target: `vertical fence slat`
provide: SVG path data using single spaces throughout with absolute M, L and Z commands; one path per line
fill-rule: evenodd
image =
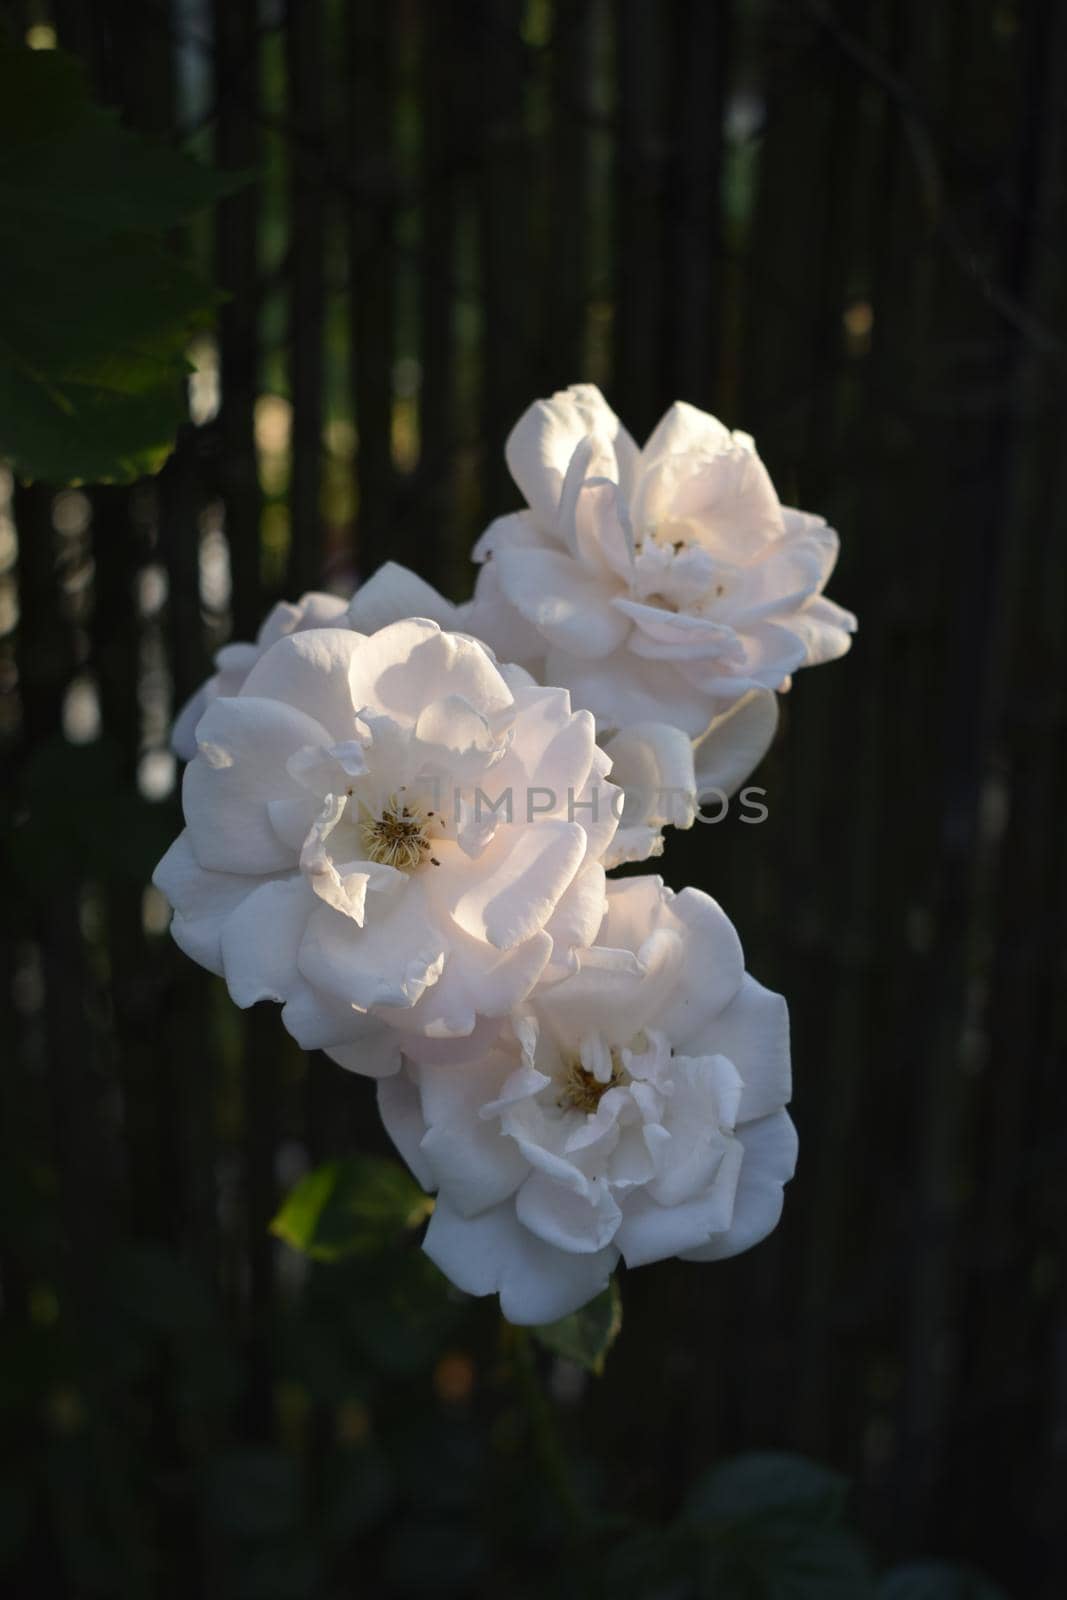
M 323 18 L 322 0 L 288 0 L 285 19 L 288 115 L 292 131 L 289 141 L 288 248 L 288 361 L 292 417 L 291 438 L 292 464 L 289 497 L 290 539 L 286 584 L 292 598 L 320 585 L 322 562 L 322 519 L 320 506 L 324 423 L 327 207 L 325 164 L 326 149 Z
M 458 198 L 463 164 L 470 156 L 463 143 L 465 123 L 460 98 L 462 87 L 454 59 L 449 58 L 449 40 L 456 36 L 470 37 L 465 18 L 455 0 L 423 0 L 419 8 L 420 210 L 419 358 L 421 374 L 418 405 L 419 467 L 412 518 L 418 534 L 418 571 L 431 582 L 441 584 L 450 565 L 445 548 L 454 520 L 456 416 L 456 311 L 455 300 Z
M 526 403 L 523 375 L 529 371 L 535 310 L 531 297 L 530 256 L 531 173 L 525 128 L 526 58 L 520 27 L 523 0 L 481 0 L 479 7 L 481 178 L 479 200 L 480 265 L 482 310 L 481 413 L 483 499 L 487 508 L 507 505 L 513 493 L 502 448 L 504 435 Z
M 666 299 L 664 248 L 665 172 L 664 108 L 666 64 L 664 58 L 666 43 L 658 9 L 639 0 L 616 0 L 614 15 L 617 92 L 614 193 L 614 294 L 612 398 L 634 437 L 644 438 L 669 401 L 665 381 L 664 323 Z
M 548 215 L 541 223 L 543 249 L 538 258 L 541 282 L 533 287 L 533 298 L 539 303 L 540 349 L 532 353 L 540 381 L 534 386 L 539 394 L 586 379 L 585 367 L 590 263 L 590 213 L 593 199 L 590 159 L 590 125 L 593 114 L 590 91 L 595 11 L 587 0 L 555 0 L 551 41 L 551 174 Z M 529 398 L 519 395 L 520 407 Z
M 396 184 L 394 138 L 395 97 L 397 92 L 397 16 L 393 7 L 360 5 L 357 0 L 348 7 L 348 131 L 351 172 L 357 189 L 348 206 L 347 228 L 350 348 L 349 363 L 357 438 L 358 517 L 356 561 L 361 579 L 368 578 L 385 559 L 409 560 L 410 531 L 397 529 L 392 451 L 393 377 L 396 337 Z
M 253 181 L 220 203 L 217 209 L 215 269 L 218 286 L 229 296 L 218 314 L 221 401 L 216 423 L 216 474 L 225 508 L 232 583 L 232 608 L 235 637 L 252 638 L 262 618 L 260 527 L 261 499 L 255 438 L 254 410 L 260 379 L 259 309 L 259 185 Z M 220 167 L 254 174 L 260 158 L 258 8 L 254 0 L 214 0 L 214 84 L 218 110 L 215 126 L 215 158 Z
M 674 0 L 660 26 L 670 26 L 670 81 L 668 130 L 669 152 L 665 209 L 664 272 L 669 289 L 664 296 L 665 381 L 668 392 L 702 407 L 713 407 L 717 399 L 716 360 L 722 313 L 724 235 L 722 201 L 724 119 L 726 114 L 727 53 L 731 24 L 730 1 Z

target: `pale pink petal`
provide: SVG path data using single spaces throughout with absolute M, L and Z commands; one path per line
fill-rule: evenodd
M 575 951 L 593 943 L 603 918 L 606 902 L 606 884 L 604 866 L 594 859 L 582 866 L 561 898 L 545 926 L 545 933 L 553 940 L 552 959 L 546 977 L 562 976 L 576 968 Z
M 296 958 L 309 918 L 318 901 L 305 880 L 300 876 L 261 885 L 231 913 L 222 930 L 222 951 L 224 974 L 230 994 L 237 1006 L 246 1007 L 265 1000 L 284 1002 L 299 979 Z
M 413 572 L 398 563 L 387 561 L 357 590 L 347 607 L 346 622 L 355 630 L 368 636 L 386 625 L 411 617 L 428 618 L 444 628 L 458 627 L 456 608 L 431 586 Z
M 573 1188 L 556 1183 L 542 1172 L 536 1170 L 526 1178 L 516 1196 L 516 1212 L 519 1222 L 547 1244 L 567 1252 L 590 1253 L 601 1251 L 612 1242 L 622 1218 L 622 1213 L 607 1183 L 592 1184 L 586 1194 L 578 1194 Z
M 220 693 L 217 677 L 212 677 L 202 684 L 186 702 L 179 712 L 173 724 L 170 742 L 173 750 L 180 760 L 191 761 L 196 755 L 196 728 L 208 706 Z
M 693 452 L 709 455 L 714 455 L 730 446 L 732 437 L 730 431 L 719 419 L 686 402 L 676 401 L 663 415 L 641 449 L 641 465 L 646 468 L 663 455 Z
M 388 714 L 409 727 L 429 702 L 452 694 L 466 699 L 486 714 L 509 708 L 513 699 L 491 656 L 479 643 L 463 635 L 445 632 L 429 619 L 412 618 L 389 625 L 361 642 L 351 669 L 350 692 L 355 707 L 369 706 Z
M 230 872 L 267 873 L 296 866 L 294 851 L 279 838 L 271 823 L 268 808 L 270 801 L 301 797 L 302 789 L 285 769 L 289 756 L 304 745 L 321 742 L 325 733 L 321 725 L 288 704 L 242 695 L 236 698 L 220 698 L 209 706 L 198 726 L 199 754 L 187 768 L 183 779 L 183 804 L 192 847 L 202 866 Z
M 780 1219 L 783 1203 L 783 1186 L 794 1174 L 797 1152 L 796 1131 L 788 1115 L 782 1110 L 773 1115 L 738 1127 L 737 1138 L 745 1150 L 730 1223 L 703 1245 L 679 1250 L 684 1259 L 703 1262 L 724 1259 L 749 1249 L 771 1233 Z
M 264 653 L 244 684 L 241 694 L 284 702 L 315 720 L 328 736 L 301 741 L 328 745 L 353 739 L 356 707 L 353 702 L 352 683 L 353 665 L 366 642 L 363 636 L 349 629 L 330 627 L 299 632 L 280 639 Z
M 478 572 L 473 599 L 465 611 L 460 623 L 464 632 L 482 641 L 494 654 L 500 663 L 520 662 L 538 675 L 547 647 L 546 638 L 504 597 L 495 561 L 490 560 Z
M 692 1251 L 707 1245 L 712 1236 L 730 1229 L 744 1153 L 740 1139 L 732 1139 L 727 1144 L 709 1187 L 698 1197 L 677 1205 L 661 1206 L 643 1189 L 632 1190 L 626 1197 L 623 1208 L 623 1219 L 616 1235 L 616 1242 L 628 1267 L 635 1267 Z
M 359 1075 L 379 1079 L 396 1074 L 402 1066 L 400 1042 L 396 1031 L 379 1023 L 373 1018 L 364 1017 L 355 1039 L 343 1045 L 327 1047 L 326 1054 L 340 1066 Z
M 482 939 L 501 950 L 509 950 L 543 928 L 582 862 L 587 848 L 585 831 L 577 824 L 548 818 L 532 827 L 501 828 L 480 858 L 478 875 L 457 872 L 448 879 L 452 916 L 461 929 L 476 939 Z M 442 868 L 427 892 L 445 891 L 447 867 Z
M 670 897 L 664 919 L 666 926 L 679 929 L 688 957 L 684 970 L 656 1024 L 674 1042 L 696 1038 L 697 1031 L 725 1008 L 739 991 L 744 975 L 744 959 L 737 931 L 719 905 L 707 893 L 688 886 L 678 894 Z
M 268 648 L 279 639 L 298 631 L 326 627 L 341 626 L 346 608 L 346 599 L 326 592 L 309 591 L 296 603 L 280 602 L 271 609 L 257 633 L 257 654 Z M 243 668 L 247 673 L 255 663 L 254 659 L 246 659 Z M 252 646 L 239 647 L 253 651 Z
M 429 1192 L 437 1187 L 434 1173 L 420 1147 L 426 1132 L 426 1124 L 422 1112 L 418 1087 L 408 1071 L 400 1071 L 378 1079 L 377 1102 L 383 1124 L 394 1144 L 422 1188 Z
M 499 1292 L 503 1316 L 516 1325 L 539 1325 L 555 1321 L 580 1308 L 606 1288 L 619 1254 L 612 1246 L 593 1254 L 573 1254 L 552 1249 L 522 1227 L 516 1219 L 514 1206 L 510 1201 L 470 1219 L 464 1218 L 439 1197 L 424 1241 L 423 1250 L 458 1288 L 476 1296 Z
M 423 1050 L 422 1035 L 442 1047 L 450 1040 L 485 1040 L 485 1030 L 481 1019 L 498 1019 L 507 1015 L 528 996 L 545 971 L 553 947 L 548 933 L 540 932 L 504 952 L 466 934 L 453 923 L 448 923 L 449 956 L 441 976 L 409 1010 L 398 1011 L 388 1020 L 404 1032 L 405 1042 L 419 1059 L 431 1059 L 433 1052 Z
M 738 1069 L 744 1086 L 737 1120 L 746 1122 L 778 1111 L 790 1100 L 791 1084 L 788 1009 L 784 998 L 764 987 L 748 973 L 734 997 L 711 1021 L 697 1028 L 689 1037 L 677 1037 L 677 1047 L 689 1055 L 715 1054 L 728 1057 Z
M 221 932 L 227 917 L 257 888 L 257 880 L 247 875 L 204 870 L 193 854 L 187 829 L 173 843 L 153 872 L 152 882 L 165 896 L 174 910 L 170 933 L 179 947 L 195 961 L 217 975 L 222 975 Z
M 637 954 L 637 974 L 626 964 L 604 967 L 597 958 L 591 963 L 585 951 L 578 954 L 579 971 L 546 990 L 542 999 L 536 994 L 532 1002 L 547 1029 L 557 1038 L 562 1049 L 593 1030 L 599 1031 L 610 1045 L 625 1046 L 645 1027 L 660 1027 L 659 1017 L 681 981 L 686 955 L 681 937 L 667 928 L 654 929 L 645 936 Z
M 439 1187 L 449 1203 L 464 1216 L 471 1216 L 496 1205 L 514 1193 L 530 1171 L 515 1142 L 502 1131 L 498 1120 L 479 1117 L 480 1108 L 498 1092 L 509 1067 L 508 1058 L 497 1055 L 455 1066 L 422 1067 L 419 1071 L 422 1110 L 427 1126 L 421 1145 L 423 1158 L 432 1177 L 432 1187 Z
M 611 591 L 568 555 L 548 550 L 500 549 L 493 561 L 503 595 L 550 644 L 583 658 L 602 658 L 618 647 L 629 631 L 629 621 L 611 608 Z
M 546 658 L 545 671 L 547 681 L 561 684 L 569 691 L 575 705 L 590 709 L 604 733 L 637 722 L 669 720 L 693 738 L 704 732 L 709 718 L 707 693 L 686 681 L 673 663 L 639 659 L 627 649 L 604 661 L 586 661 L 560 650 L 551 650 Z
M 805 657 L 801 665 L 810 667 L 843 657 L 851 647 L 851 634 L 857 630 L 857 622 L 854 616 L 825 597 L 817 597 L 800 612 L 789 617 L 788 624 L 791 631 L 800 638 L 805 650 Z
M 366 1035 L 369 1025 L 367 1014 L 313 986 L 295 969 L 290 992 L 281 1014 L 283 1024 L 303 1050 L 329 1049 L 353 1044 Z
M 602 445 L 596 468 L 600 476 L 613 476 L 618 473 L 620 456 L 628 468 L 632 459 L 632 442 L 598 390 L 593 385 L 578 385 L 532 404 L 515 425 L 506 442 L 505 453 L 511 475 L 543 527 L 552 531 L 556 527 L 564 479 L 574 451 L 586 438 L 593 437 Z
M 605 741 L 603 748 L 612 761 L 612 779 L 626 794 L 620 826 L 630 828 L 643 824 L 668 825 L 686 828 L 692 825 L 695 813 L 696 783 L 692 742 L 679 728 L 664 722 L 642 722 L 625 728 Z
M 384 903 L 383 913 L 369 918 L 363 928 L 322 903 L 310 914 L 299 954 L 299 969 L 309 982 L 341 1000 L 365 1009 L 373 1005 L 403 1008 L 413 1006 L 427 987 L 438 982 L 445 963 L 447 944 L 438 928 L 427 919 L 423 898 L 410 885 L 405 893 Z
M 693 754 L 696 770 L 696 787 L 698 795 L 709 797 L 714 794 L 731 796 L 752 773 L 772 744 L 778 726 L 779 712 L 777 694 L 768 690 L 751 690 L 712 720 L 707 730 L 696 743 Z

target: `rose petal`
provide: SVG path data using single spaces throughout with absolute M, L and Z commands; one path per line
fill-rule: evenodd
M 369 918 L 362 929 L 348 918 L 321 904 L 311 913 L 299 953 L 299 970 L 311 983 L 339 999 L 365 1009 L 373 1005 L 411 1007 L 427 987 L 437 982 L 445 965 L 447 945 L 438 928 L 427 918 L 422 897 L 411 883 L 404 893 L 384 903 L 384 913 Z
M 300 876 L 261 885 L 229 915 L 222 931 L 222 953 L 224 974 L 232 1000 L 243 1008 L 264 1000 L 285 1001 L 298 980 L 297 955 L 308 920 L 318 901 L 306 881 Z
M 605 1289 L 619 1254 L 612 1246 L 591 1254 L 572 1254 L 553 1249 L 520 1226 L 511 1201 L 468 1220 L 463 1218 L 442 1198 L 438 1199 L 422 1248 L 456 1286 L 474 1296 L 499 1292 L 503 1316 L 516 1325 L 539 1325 L 556 1321 L 581 1307 Z
M 752 773 L 772 744 L 778 725 L 779 711 L 777 694 L 768 690 L 751 690 L 712 720 L 704 734 L 697 740 L 693 753 L 696 770 L 696 788 L 698 796 L 732 795 Z
M 246 875 L 204 870 L 195 858 L 186 829 L 171 846 L 157 866 L 152 877 L 153 884 L 164 894 L 174 910 L 170 932 L 181 950 L 217 976 L 222 974 L 221 932 L 226 919 L 257 887 L 257 880 Z
M 630 630 L 629 620 L 611 608 L 611 593 L 570 556 L 552 551 L 520 548 L 499 550 L 494 560 L 503 596 L 543 635 L 549 645 L 564 649 L 583 659 L 603 657 L 619 646 Z
M 463 635 L 445 632 L 429 619 L 413 618 L 391 624 L 362 641 L 352 661 L 349 696 L 356 707 L 369 706 L 388 714 L 410 727 L 427 704 L 450 695 L 462 697 L 487 715 L 510 707 L 513 699 L 490 654 L 479 643 Z
M 382 1078 L 378 1081 L 377 1102 L 383 1124 L 394 1144 L 422 1188 L 430 1193 L 436 1186 L 434 1174 L 420 1148 L 426 1129 L 418 1089 L 409 1072 L 405 1070 Z
M 616 1235 L 616 1242 L 628 1267 L 635 1267 L 695 1250 L 706 1245 L 712 1234 L 729 1230 L 744 1153 L 742 1144 L 736 1137 L 728 1141 L 709 1187 L 704 1193 L 682 1204 L 659 1206 L 644 1189 L 632 1190 L 625 1199 L 622 1221 Z
M 586 834 L 578 824 L 550 818 L 533 826 L 500 829 L 479 860 L 480 872 L 475 876 L 443 865 L 429 892 L 450 894 L 452 917 L 463 931 L 502 950 L 509 950 L 543 928 L 581 864 L 586 852 Z
M 733 1215 L 729 1226 L 703 1245 L 679 1251 L 684 1259 L 703 1262 L 728 1258 L 747 1250 L 767 1236 L 779 1222 L 783 1204 L 783 1186 L 794 1174 L 797 1152 L 796 1131 L 788 1115 L 782 1110 L 774 1115 L 739 1127 L 737 1137 L 744 1150 L 744 1158 L 734 1200 Z
M 708 721 L 708 697 L 705 690 L 687 682 L 672 663 L 639 658 L 626 649 L 602 661 L 583 660 L 563 650 L 551 649 L 547 655 L 544 670 L 547 682 L 561 684 L 568 690 L 575 705 L 590 709 L 603 733 L 640 722 L 662 721 L 669 711 L 669 720 L 693 738 L 704 732 Z
M 594 1183 L 585 1195 L 576 1193 L 572 1188 L 558 1184 L 541 1171 L 535 1171 L 528 1176 L 516 1195 L 516 1212 L 519 1222 L 546 1243 L 566 1252 L 592 1253 L 600 1251 L 610 1244 L 622 1219 L 622 1213 L 607 1183 Z
M 402 1065 L 401 1042 L 395 1030 L 379 1023 L 373 1018 L 363 1017 L 357 1037 L 347 1044 L 327 1047 L 326 1054 L 337 1064 L 362 1076 L 380 1079 L 396 1074 Z
M 788 1103 L 791 1093 L 791 1077 L 788 1008 L 783 997 L 765 988 L 748 973 L 733 999 L 714 1019 L 678 1041 L 678 1047 L 690 1055 L 716 1054 L 728 1057 L 738 1069 L 744 1085 L 737 1119 L 747 1121 L 774 1114 Z
M 296 866 L 294 852 L 279 838 L 270 821 L 268 806 L 272 800 L 301 799 L 304 791 L 285 769 L 288 758 L 299 748 L 324 741 L 325 729 L 291 705 L 243 695 L 236 698 L 220 698 L 209 706 L 198 726 L 198 756 L 186 769 L 183 782 L 183 804 L 192 847 L 202 866 L 229 872 L 267 873 Z
M 363 636 L 349 629 L 329 627 L 297 633 L 280 639 L 265 652 L 245 681 L 241 694 L 285 703 L 313 719 L 328 736 L 300 741 L 305 744 L 331 744 L 349 740 L 354 736 L 355 709 L 352 686 L 354 664 L 367 641 Z
M 629 726 L 605 741 L 604 748 L 612 761 L 612 780 L 624 790 L 625 800 L 622 815 L 622 827 L 633 827 L 641 824 L 670 825 L 685 828 L 691 827 L 695 816 L 696 784 L 692 741 L 679 729 L 664 722 L 645 722 Z
M 386 561 L 356 592 L 347 606 L 346 621 L 357 632 L 369 635 L 392 623 L 409 617 L 428 618 L 444 628 L 454 628 L 458 625 L 456 608 L 429 584 L 405 567 L 393 561 Z
M 542 525 L 550 530 L 556 527 L 564 478 L 575 449 L 590 435 L 602 443 L 596 469 L 601 476 L 629 476 L 636 451 L 624 428 L 594 385 L 577 385 L 531 405 L 512 429 L 505 446 L 506 459 L 512 477 Z

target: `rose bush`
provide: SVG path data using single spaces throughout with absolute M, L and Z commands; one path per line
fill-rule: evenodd
M 696 1262 L 724 1258 L 751 1247 L 775 1227 L 796 1155 L 796 1134 L 784 1108 L 791 1093 L 786 1003 L 746 974 L 738 936 L 717 903 L 696 889 L 673 895 L 655 876 L 608 883 L 606 913 L 594 947 L 580 955 L 578 972 L 549 988 L 538 987 L 485 1050 L 456 1063 L 406 1057 L 403 1072 L 378 1084 L 384 1124 L 420 1182 L 438 1195 L 424 1249 L 457 1286 L 473 1294 L 499 1293 L 504 1315 L 514 1323 L 543 1323 L 567 1315 L 603 1289 L 620 1256 L 631 1268 L 677 1254 Z
M 474 549 L 482 563 L 467 627 L 545 681 L 568 687 L 575 703 L 593 710 L 601 733 L 650 720 L 673 723 L 697 740 L 729 706 L 752 691 L 784 691 L 796 669 L 836 658 L 847 651 L 856 619 L 821 593 L 837 559 L 838 537 L 820 517 L 783 507 L 751 439 L 684 402 L 671 407 L 640 451 L 594 385 L 578 385 L 537 402 L 519 419 L 507 442 L 507 464 L 528 508 L 494 521 Z

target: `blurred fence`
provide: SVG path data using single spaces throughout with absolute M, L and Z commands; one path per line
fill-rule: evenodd
M 404 1567 L 404 1543 L 429 1545 L 440 1591 L 539 1593 L 485 1550 L 481 1514 L 423 1493 L 396 1438 L 454 1487 L 499 1440 L 490 1335 L 390 1323 L 388 1285 L 354 1306 L 320 1273 L 308 1285 L 265 1228 L 292 1177 L 336 1150 L 383 1148 L 368 1087 L 295 1050 L 270 1007 L 241 1015 L 167 940 L 165 907 L 144 882 L 180 817 L 167 723 L 227 637 L 250 638 L 271 601 L 315 585 L 346 589 L 391 556 L 461 598 L 472 584 L 466 553 L 487 519 L 516 505 L 501 454 L 507 428 L 531 399 L 580 378 L 598 382 L 638 436 L 679 395 L 754 433 L 784 499 L 828 515 L 844 539 L 833 595 L 862 619 L 852 656 L 798 681 L 763 773 L 770 819 L 757 829 L 731 821 L 670 842 L 664 873 L 711 889 L 739 925 L 752 969 L 791 1001 L 801 1163 L 778 1234 L 750 1256 L 712 1269 L 660 1265 L 625 1280 L 626 1331 L 601 1384 L 570 1399 L 571 1430 L 615 1504 L 670 1510 L 697 1470 L 726 1451 L 766 1444 L 808 1451 L 852 1475 L 863 1522 L 887 1556 L 931 1551 L 984 1564 L 1015 1595 L 1067 1592 L 1064 1039 L 1067 840 L 1067 385 L 1067 9 L 1052 0 L 760 4 L 753 0 L 295 0 L 286 8 L 249 0 L 7 5 L 17 28 L 76 50 L 126 119 L 255 177 L 191 240 L 230 297 L 194 356 L 190 421 L 160 478 L 126 489 L 0 485 L 0 731 L 9 827 L 0 927 L 4 1050 L 0 1541 L 19 1593 L 280 1595 L 414 1592 L 433 1583 Z M 276 1536 L 295 1502 L 315 1505 L 348 1462 L 354 1486 L 311 1571 L 281 1559 Z M 318 1296 L 297 1338 L 290 1307 L 299 1294 Z

